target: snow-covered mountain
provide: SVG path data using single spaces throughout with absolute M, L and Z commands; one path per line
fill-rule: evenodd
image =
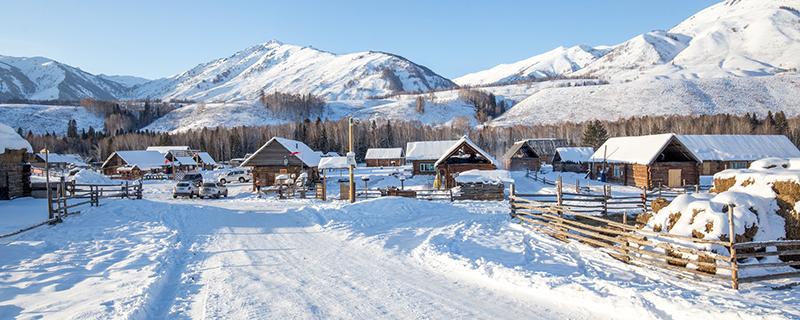
M 382 52 L 362 52 L 339 55 L 313 48 L 286 44 L 274 40 L 239 52 L 230 56 L 199 65 L 188 71 L 172 77 L 151 81 L 134 89 L 132 97 L 141 98 L 184 99 L 211 101 L 253 100 L 263 92 L 309 93 L 324 97 L 329 100 L 359 99 L 402 92 L 413 92 L 454 87 L 454 83 L 425 67 L 414 63 L 400 56 Z
M 87 97 L 107 100 L 111 100 L 125 93 L 126 89 L 122 84 L 99 77 L 71 66 L 44 57 L 20 57 L 0 56 L 0 100 L 19 99 L 44 100 L 76 100 Z
M 544 79 L 556 77 L 568 74 L 581 69 L 588 64 L 606 54 L 611 49 L 605 46 L 593 47 L 582 45 L 567 48 L 560 47 L 539 55 L 513 63 L 499 65 L 486 70 L 468 74 L 453 80 L 460 85 L 468 85 L 472 86 L 505 83 L 531 79 Z
M 152 80 L 140 77 L 124 75 L 111 75 L 99 74 L 98 77 L 115 82 L 127 88 L 132 88 L 138 85 L 143 84 Z
M 75 119 L 79 130 L 87 130 L 91 127 L 98 131 L 102 131 L 104 127 L 104 116 L 89 112 L 85 107 L 78 106 L 45 105 L 23 104 L 0 104 L 0 122 L 9 126 L 15 129 L 21 128 L 25 134 L 30 131 L 36 134 L 55 133 L 59 135 L 66 135 L 69 120 Z

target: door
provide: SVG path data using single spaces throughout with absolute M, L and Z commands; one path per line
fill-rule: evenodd
M 669 169 L 668 174 L 668 186 L 671 187 L 681 187 L 682 185 L 681 177 L 682 171 L 681 169 Z

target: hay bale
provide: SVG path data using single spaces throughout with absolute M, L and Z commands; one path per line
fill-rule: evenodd
M 671 203 L 667 199 L 660 197 L 652 201 L 651 206 L 653 212 L 658 212 L 663 208 L 669 205 Z
M 713 181 L 713 186 L 711 190 L 710 191 L 714 193 L 720 193 L 728 190 L 735 185 L 736 179 L 735 177 L 732 177 L 723 179 L 719 178 L 715 178 Z
M 716 274 L 717 269 L 715 266 L 699 265 L 698 264 L 697 269 L 698 271 L 707 273 L 712 274 Z M 712 257 L 708 255 L 704 254 L 699 254 L 697 260 L 698 262 L 702 262 L 707 263 L 716 264 L 716 260 Z
M 680 213 L 682 212 L 673 212 L 675 213 L 670 213 L 668 217 L 667 229 L 667 233 L 668 232 L 673 228 L 680 218 L 682 214 Z
M 645 211 L 647 212 L 643 212 L 636 216 L 635 220 L 636 226 L 636 227 L 640 229 L 644 227 L 654 215 L 650 212 Z

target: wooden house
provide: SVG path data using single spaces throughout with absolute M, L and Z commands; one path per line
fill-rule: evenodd
M 371 148 L 366 151 L 365 160 L 367 167 L 379 167 L 400 166 L 405 164 L 403 156 L 403 148 Z
M 279 137 L 273 137 L 254 153 L 241 163 L 241 167 L 251 167 L 253 178 L 253 185 L 254 189 L 261 187 L 274 185 L 277 175 L 294 174 L 298 176 L 303 173 L 307 173 L 309 183 L 317 181 L 319 177 L 317 169 L 320 162 L 320 158 L 318 154 L 302 142 Z
M 201 151 L 194 153 L 192 158 L 196 162 L 198 167 L 207 170 L 212 170 L 218 165 L 214 159 L 210 154 L 206 152 Z
M 673 134 L 661 134 L 657 135 L 622 137 L 609 138 L 590 158 L 593 176 L 599 176 L 604 171 L 608 181 L 650 189 L 661 186 L 676 187 L 687 185 L 694 185 L 699 183 L 699 166 L 700 160 Z
M 506 169 L 512 171 L 535 171 L 539 170 L 541 164 L 541 160 L 538 154 L 534 151 L 532 146 L 527 143 L 527 140 L 515 142 L 509 150 L 505 154 L 503 157 L 503 164 Z
M 50 168 L 62 169 L 85 168 L 89 168 L 90 166 L 82 157 L 76 154 L 60 154 L 51 152 L 47 154 L 43 153 L 36 153 L 30 163 L 35 167 L 44 169 L 46 161 L 50 163 Z
M 533 150 L 540 158 L 541 164 L 550 163 L 553 158 L 555 154 L 556 148 L 563 147 L 567 147 L 570 145 L 566 139 L 550 138 L 537 138 L 535 139 L 530 139 L 524 140 Z
M 434 164 L 441 181 L 443 188 L 452 188 L 456 186 L 455 178 L 459 173 L 471 170 L 493 170 L 497 169 L 497 162 L 490 154 L 479 147 L 465 135 L 444 152 Z
M 29 154 L 33 152 L 31 145 L 10 127 L 0 123 L 0 200 L 5 200 L 31 195 L 31 186 L 30 182 L 31 168 L 29 162 L 30 158 Z
M 198 168 L 199 164 L 194 158 L 194 152 L 187 146 L 151 146 L 146 149 L 146 151 L 155 151 L 161 153 L 166 161 L 167 166 L 166 169 L 166 173 L 172 174 L 174 169 L 175 173 L 186 172 L 193 172 Z
M 129 150 L 131 151 L 117 151 L 111 154 L 101 166 L 102 173 L 109 176 L 118 177 L 124 179 L 141 179 L 145 174 L 156 173 L 163 173 L 167 166 L 167 162 L 162 154 L 156 151 Z
M 428 141 L 408 142 L 405 149 L 406 153 L 405 159 L 406 163 L 410 162 L 412 165 L 412 171 L 413 175 L 435 175 L 436 173 L 435 163 L 447 150 L 457 142 L 456 140 L 446 140 L 444 141 Z
M 586 173 L 589 169 L 589 161 L 595 150 L 591 147 L 560 147 L 556 148 L 556 152 L 552 160 L 553 170 L 561 172 L 571 172 Z
M 768 157 L 791 158 L 800 157 L 800 151 L 785 135 L 677 135 L 678 139 L 701 161 L 700 175 L 712 175 L 726 169 L 736 169 L 747 168 L 754 161 Z

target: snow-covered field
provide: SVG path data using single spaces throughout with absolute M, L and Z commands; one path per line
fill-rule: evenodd
M 370 199 L 351 204 L 336 200 L 325 202 L 309 199 L 278 200 L 272 197 L 259 198 L 251 193 L 248 184 L 231 185 L 231 197 L 219 200 L 171 199 L 169 182 L 152 182 L 145 185 L 145 200 L 102 200 L 99 208 L 81 208 L 81 213 L 56 226 L 46 226 L 0 241 L 0 318 L 278 318 L 368 318 L 617 319 L 800 318 L 800 297 L 794 288 L 773 291 L 768 284 L 747 285 L 738 294 L 723 283 L 683 279 L 667 273 L 629 266 L 578 243 L 566 244 L 527 229 L 510 220 L 506 202 L 430 202 L 399 198 Z M 359 169 L 359 175 L 370 175 L 370 187 L 394 184 L 393 169 Z M 33 212 L 42 200 L 19 199 L 0 203 L 0 211 L 5 215 L 14 207 Z M 550 188 L 515 174 L 519 187 L 536 192 L 551 192 Z M 407 186 L 420 187 L 430 182 L 427 176 L 406 180 Z M 332 190 L 336 180 L 329 175 Z
M 67 130 L 69 120 L 74 119 L 77 123 L 78 130 L 84 129 L 88 130 L 90 126 L 99 131 L 102 131 L 104 127 L 104 121 L 102 116 L 91 113 L 81 106 L 60 106 L 44 105 L 22 104 L 0 104 L 0 123 L 3 123 L 15 129 L 22 128 L 26 135 L 29 130 L 36 134 L 44 134 L 48 132 L 54 132 L 59 135 L 65 135 Z

